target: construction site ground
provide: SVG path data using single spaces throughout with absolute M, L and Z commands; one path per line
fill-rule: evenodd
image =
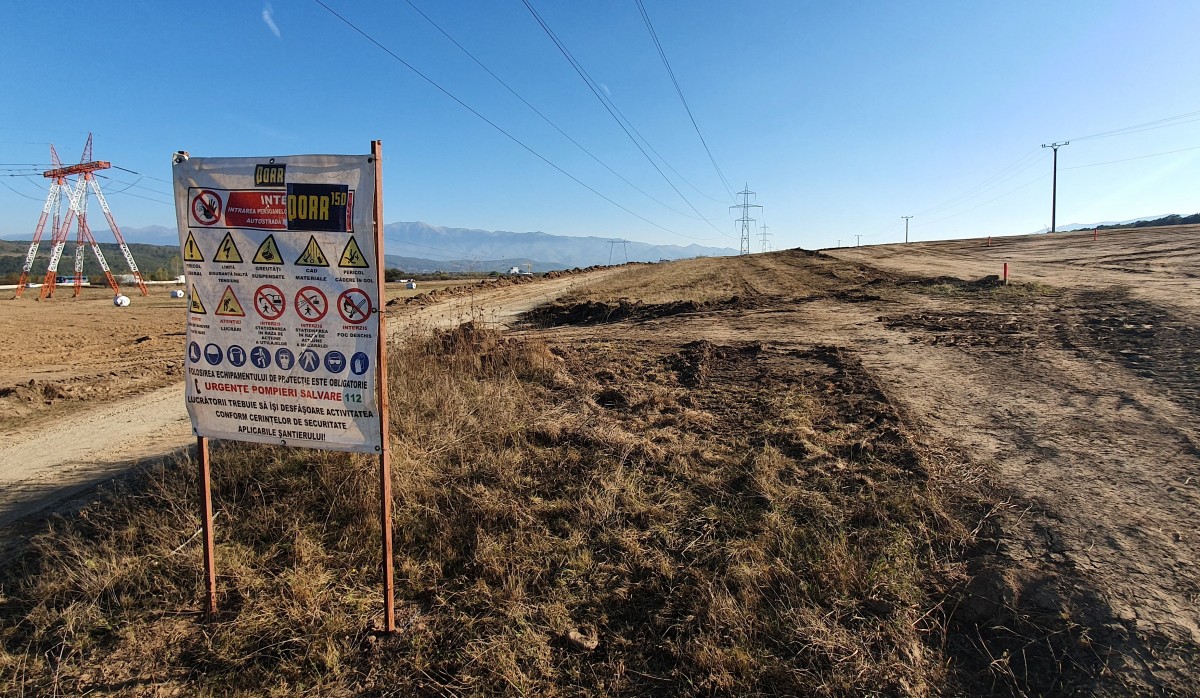
M 975 648 L 954 660 L 970 664 L 994 649 L 993 662 L 1042 675 L 1013 683 L 1034 692 L 1193 694 L 1200 672 L 1200 505 L 1200 227 L 1178 227 L 1062 234 L 776 253 L 613 268 L 508 286 L 483 285 L 426 302 L 389 305 L 389 331 L 404 332 L 415 324 L 447 326 L 470 320 L 542 337 L 565 356 L 592 364 L 607 387 L 597 402 L 628 407 L 665 366 L 687 378 L 724 429 L 740 430 L 761 417 L 755 407 L 792 382 L 837 382 L 856 424 L 897 424 L 914 449 L 957 463 L 948 473 L 979 480 L 989 494 L 989 510 L 963 513 L 977 525 L 977 546 L 959 553 L 968 576 L 958 608 L 946 610 L 948 637 L 970 626 L 975 637 L 947 641 Z M 109 293 L 94 288 L 79 299 L 3 301 L 0 312 L 0 533 L 11 543 L 38 525 L 30 512 L 68 500 L 138 459 L 186 446 L 191 438 L 181 393 L 185 301 L 157 289 L 128 308 L 114 308 Z M 1026 625 L 986 622 L 990 618 L 1038 619 Z M 1011 284 L 998 279 L 1007 262 Z

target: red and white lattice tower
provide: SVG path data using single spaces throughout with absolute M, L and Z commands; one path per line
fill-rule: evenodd
M 85 244 L 90 246 L 115 294 L 120 294 L 120 289 L 100 248 L 93 236 L 87 221 L 87 208 L 89 191 L 95 194 L 135 281 L 144 297 L 149 294 L 130 250 L 123 237 L 94 175 L 96 171 L 111 168 L 110 161 L 92 161 L 92 137 L 90 133 L 79 165 L 62 166 L 52 145 L 51 154 L 54 167 L 42 173 L 52 183 L 30 247 L 25 260 L 16 293 L 20 298 L 28 280 L 47 220 L 53 212 L 52 250 L 48 268 L 40 290 L 40 300 L 52 296 L 56 286 L 58 264 L 67 240 L 73 218 L 77 225 L 76 248 L 74 260 L 74 297 L 81 294 Z M 65 200 L 68 205 L 66 216 L 60 221 L 61 206 Z M 73 189 L 67 179 L 76 174 L 78 178 Z

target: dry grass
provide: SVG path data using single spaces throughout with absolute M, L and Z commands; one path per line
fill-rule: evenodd
M 205 620 L 197 611 L 202 592 L 193 462 L 158 467 L 121 486 L 73 520 L 56 520 L 0 578 L 0 692 L 8 695 L 93 694 L 303 695 L 388 694 L 665 695 L 669 694 L 796 695 L 927 694 L 946 688 L 948 677 L 938 637 L 942 583 L 970 535 L 946 511 L 937 462 L 916 451 L 883 398 L 851 359 L 829 349 L 802 355 L 745 347 L 690 346 L 676 353 L 641 352 L 631 365 L 628 348 L 602 342 L 555 348 L 538 339 L 513 339 L 470 323 L 450 332 L 416 333 L 392 354 L 391 379 L 398 635 L 384 638 L 370 631 L 379 614 L 377 496 L 371 460 L 353 455 L 223 443 L 213 454 L 221 615 Z M 755 376 L 735 374 L 749 364 Z

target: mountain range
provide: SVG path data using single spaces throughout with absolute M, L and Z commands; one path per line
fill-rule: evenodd
M 424 273 L 436 271 L 507 271 L 515 266 L 538 272 L 623 262 L 671 260 L 703 256 L 721 256 L 738 254 L 736 249 L 722 247 L 660 245 L 611 238 L 566 236 L 535 232 L 494 231 L 434 226 L 420 222 L 397 222 L 384 225 L 386 266 L 412 273 Z M 164 245 L 179 245 L 176 228 L 154 225 L 138 228 L 122 227 L 122 234 L 128 242 Z M 94 230 L 97 240 L 104 242 L 115 240 L 110 230 Z

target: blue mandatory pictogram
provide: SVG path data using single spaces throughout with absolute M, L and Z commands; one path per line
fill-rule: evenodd
M 324 364 L 327 370 L 335 374 L 343 371 L 346 367 L 346 358 L 342 352 L 334 350 L 327 353 L 324 360 Z
M 364 352 L 357 352 L 351 357 L 350 364 L 350 370 L 353 375 L 361 376 L 367 372 L 370 363 L 368 355 Z
M 198 343 L 193 341 L 188 345 L 188 356 L 191 363 L 197 363 L 200 361 L 202 354 L 201 349 Z
M 244 349 L 237 345 L 233 345 L 227 348 L 226 354 L 229 363 L 235 367 L 240 367 L 244 365 L 247 359 L 247 355 Z
M 220 364 L 222 359 L 222 349 L 217 345 L 209 342 L 204 349 L 204 357 L 207 363 L 213 366 Z
M 255 346 L 250 353 L 250 362 L 257 368 L 264 369 L 270 366 L 271 362 L 271 355 L 268 349 L 262 346 Z
M 286 371 L 291 369 L 296 361 L 293 352 L 287 348 L 280 348 L 275 353 L 275 361 L 279 368 Z
M 298 362 L 302 369 L 310 373 L 318 369 L 320 365 L 320 360 L 316 352 L 311 349 L 305 349 L 298 357 Z

